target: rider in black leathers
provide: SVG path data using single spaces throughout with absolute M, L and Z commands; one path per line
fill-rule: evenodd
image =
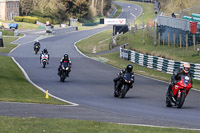
M 49 61 L 50 57 L 47 49 L 45 48 L 44 48 L 40 55 L 40 62 L 43 54 L 47 54 L 48 56 L 48 60 L 47 64 L 49 64 Z
M 40 49 L 40 47 L 41 46 L 38 40 L 36 40 L 36 42 L 34 44 L 34 49 L 35 49 L 37 45 Z
M 68 55 L 69 54 L 65 54 L 63 58 L 62 56 L 62 60 L 61 58 L 60 63 L 58 70 L 58 74 L 60 77 L 61 72 L 60 74 L 61 70 L 61 66 L 63 62 L 69 63 L 69 72 L 71 72 L 71 67 L 72 63 Z M 68 74 L 67 76 L 69 76 Z
M 128 66 L 124 69 L 119 72 L 121 73 L 118 73 L 118 77 L 113 80 L 115 84 L 115 87 L 118 88 L 118 86 L 123 82 L 120 82 L 117 84 L 118 81 L 122 81 L 120 80 L 124 78 L 123 77 L 126 72 L 131 73 L 131 77 L 134 79 L 132 80 L 135 81 L 134 72 L 131 70 L 133 70 L 133 66 L 130 64 L 128 65 L 126 65 Z M 133 82 L 133 83 L 134 83 L 135 82 Z M 132 86 L 131 87 L 132 89 Z
M 190 64 L 188 63 L 184 63 L 183 66 L 183 68 L 180 68 L 175 71 L 171 78 L 171 82 L 168 88 L 167 93 L 170 94 L 172 93 L 170 93 L 174 85 L 180 81 L 181 80 L 181 76 L 184 75 L 188 76 L 189 78 L 190 76 L 191 82 L 192 85 L 192 76 L 190 72 Z

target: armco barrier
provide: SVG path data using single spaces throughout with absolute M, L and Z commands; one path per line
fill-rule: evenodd
M 148 55 L 147 55 L 126 49 L 120 48 L 120 57 L 130 61 L 136 64 L 147 67 L 148 68 L 156 69 L 156 70 L 170 74 L 173 74 L 173 72 L 182 66 L 184 62 L 175 61 L 166 59 L 164 58 Z M 200 80 L 200 64 L 198 64 L 190 63 L 191 67 L 191 72 L 194 78 L 195 79 Z

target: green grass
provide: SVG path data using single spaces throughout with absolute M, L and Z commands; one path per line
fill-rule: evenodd
M 111 40 L 109 39 L 111 38 L 112 30 L 108 30 L 108 31 L 101 32 L 101 33 L 88 38 L 89 39 L 86 39 L 82 41 L 81 42 L 76 44 L 76 45 L 78 48 L 79 49 L 85 54 L 89 54 L 94 52 L 95 48 L 96 49 L 96 53 L 103 51 L 109 50 L 109 44 Z
M 17 39 L 19 38 L 17 37 L 3 37 L 4 47 L 2 47 L 4 48 L 0 47 L 0 53 L 9 53 L 12 49 L 16 47 L 18 45 L 12 44 L 9 43 L 12 42 L 16 40 Z
M 150 3 L 144 3 L 144 24 L 148 24 L 146 23 L 153 19 L 155 15 L 154 12 L 154 4 Z M 143 6 L 142 2 L 138 2 L 125 0 L 117 0 L 117 1 L 129 3 L 134 4 L 140 5 L 142 8 Z M 135 24 L 140 25 L 142 24 L 142 14 L 141 14 L 136 21 Z
M 127 33 L 119 37 L 118 42 L 118 44 L 123 44 L 128 42 L 129 43 L 129 47 L 126 48 L 130 49 L 135 50 L 142 53 L 162 57 L 173 60 L 179 61 L 183 61 L 195 63 L 199 63 L 200 62 L 199 60 L 200 56 L 196 51 L 195 52 L 193 47 L 189 47 L 188 51 L 187 52 L 185 47 L 183 48 L 178 47 L 178 46 L 174 48 L 174 47 L 172 44 L 171 46 L 163 45 L 158 46 L 158 42 L 156 47 L 155 48 L 153 38 L 147 37 L 146 34 L 146 30 L 145 33 L 145 45 L 142 45 L 142 30 L 138 30 L 135 35 L 131 34 L 131 35 Z M 198 45 L 197 47 L 199 47 Z
M 14 36 L 14 32 L 13 32 L 6 30 L 0 30 L 1 33 L 2 31 L 3 36 Z
M 117 10 L 114 16 L 113 17 L 113 18 L 117 18 L 122 12 L 122 7 L 118 5 L 116 5 Z
M 36 24 L 34 24 L 22 22 L 8 21 L 0 20 L 0 22 L 9 23 L 7 24 L 12 23 L 17 23 L 18 25 L 18 29 L 38 29 L 39 26 Z
M 23 74 L 16 64 L 14 63 L 10 57 L 4 56 L 0 56 L 0 63 L 1 61 L 0 70 L 1 70 L 0 77 L 0 86 L 1 84 L 0 91 L 0 101 L 20 102 L 35 103 L 55 104 L 66 104 L 66 103 L 56 100 L 53 98 L 46 99 L 45 96 L 45 94 L 40 91 L 40 90 L 36 88 L 28 82 L 25 78 Z
M 157 128 L 149 127 L 137 126 L 123 125 L 108 123 L 102 122 L 88 121 L 78 120 L 60 119 L 36 118 L 28 118 L 8 117 L 0 117 L 0 131 L 3 133 L 28 133 L 41 133 L 45 132 L 50 133 L 97 133 L 156 133 L 168 133 L 172 132 L 181 133 L 195 133 L 198 131 L 184 130 L 173 128 Z

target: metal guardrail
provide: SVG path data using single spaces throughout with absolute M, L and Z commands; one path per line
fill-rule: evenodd
M 130 61 L 136 64 L 147 67 L 148 68 L 155 69 L 162 72 L 170 74 L 173 74 L 174 71 L 181 67 L 182 67 L 184 62 L 180 61 L 169 60 L 164 58 L 148 55 L 147 55 L 126 49 L 120 48 L 120 57 Z M 190 63 L 191 67 L 191 72 L 195 80 L 200 80 L 200 64 Z
M 173 28 L 180 29 L 186 31 L 190 31 L 190 21 L 182 19 L 175 18 L 171 18 L 166 16 L 158 16 L 157 20 L 158 19 L 157 23 L 159 27 L 160 26 L 167 26 Z

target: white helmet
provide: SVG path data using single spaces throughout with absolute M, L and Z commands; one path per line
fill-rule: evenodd
M 183 64 L 183 71 L 187 74 L 190 70 L 190 64 L 186 62 Z

